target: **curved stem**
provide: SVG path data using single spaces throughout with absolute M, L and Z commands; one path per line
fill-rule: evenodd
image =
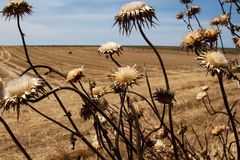
M 27 62 L 30 66 L 31 68 L 33 65 L 30 59 L 27 48 L 24 36 L 25 36 L 21 28 L 20 23 L 20 17 L 21 16 L 17 15 L 17 24 L 21 37 L 24 49 L 25 54 L 27 61 Z M 39 74 L 35 69 L 34 67 L 33 70 L 36 75 L 40 75 Z
M 28 103 L 27 105 L 34 111 L 50 121 L 65 129 L 78 137 L 83 140 L 84 143 L 89 147 L 90 147 L 90 149 L 98 155 L 101 159 L 105 159 L 102 155 L 97 149 L 93 147 L 91 143 L 79 132 L 77 133 L 64 125 L 48 116 L 42 113 L 36 109 Z
M 231 110 L 229 106 L 228 100 L 227 99 L 227 95 L 226 95 L 223 83 L 223 77 L 221 73 L 219 76 L 218 74 L 218 78 L 221 91 L 223 98 L 224 103 L 226 111 L 227 111 L 229 117 L 229 121 L 230 120 L 234 135 L 234 137 L 236 142 L 237 154 L 237 158 L 235 159 L 239 159 L 240 157 L 240 150 L 239 139 L 238 134 L 234 120 L 234 118 L 231 112 Z
M 166 71 L 163 61 L 159 53 L 155 47 L 153 45 L 148 39 L 144 33 L 141 26 L 137 20 L 138 27 L 140 32 L 144 39 L 153 50 L 156 55 L 158 59 L 163 72 L 164 77 L 166 85 L 166 89 L 169 90 L 170 90 L 170 87 Z
M 67 87 L 59 87 L 54 89 L 38 98 L 38 99 L 28 101 L 33 103 L 38 102 L 42 100 L 52 94 L 56 94 L 56 92 L 63 90 L 67 90 L 72 91 L 79 95 L 83 100 L 85 100 L 99 112 L 99 114 L 100 114 L 106 119 L 116 132 L 120 133 L 119 134 L 125 142 L 126 143 L 132 148 L 135 153 L 137 152 L 136 148 L 131 144 L 130 143 L 128 139 L 126 137 L 114 123 L 99 107 L 84 94 L 82 92 L 75 88 L 69 87 L 65 86 Z
M 121 66 L 113 57 L 111 53 L 110 56 L 110 57 L 113 62 L 119 67 L 121 67 Z
M 4 119 L 0 116 L 0 120 L 3 125 L 11 137 L 12 139 L 24 155 L 28 160 L 31 160 L 32 159 L 29 154 L 28 154 L 24 148 L 18 140 L 8 125 Z

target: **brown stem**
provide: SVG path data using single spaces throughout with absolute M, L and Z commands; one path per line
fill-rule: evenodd
M 137 20 L 138 27 L 140 32 L 144 39 L 153 50 L 156 55 L 158 59 L 163 72 L 164 77 L 166 85 L 166 89 L 169 90 L 170 90 L 170 87 L 166 71 L 163 61 L 159 53 L 155 47 L 153 45 L 148 39 L 143 31 L 141 26 L 139 22 Z
M 121 67 L 121 66 L 113 57 L 111 53 L 110 56 L 110 57 L 113 62 L 119 67 Z
M 13 141 L 14 141 L 17 146 L 28 160 L 32 160 L 32 159 L 29 154 L 28 154 L 24 148 L 18 140 L 8 125 L 4 119 L 0 116 L 0 120 L 3 125 L 11 137 Z
M 172 143 L 174 151 L 175 160 L 179 160 L 178 155 L 178 151 L 176 142 L 175 137 L 173 125 L 172 114 L 172 107 L 173 107 L 171 103 L 168 107 L 169 109 L 169 113 L 168 111 L 169 115 L 168 113 L 169 117 L 170 132 L 172 141 Z
M 17 15 L 17 24 L 21 37 L 24 49 L 25 54 L 27 61 L 27 63 L 31 66 L 29 67 L 33 67 L 33 65 L 30 59 L 27 48 L 24 36 L 25 36 L 21 28 L 20 23 L 20 17 L 21 16 Z M 32 68 L 35 74 L 38 75 L 40 74 L 36 71 L 36 69 L 35 68 Z
M 221 74 L 219 74 L 218 77 L 220 87 L 223 98 L 224 103 L 226 111 L 227 111 L 229 117 L 229 121 L 230 120 L 234 135 L 234 137 L 236 142 L 237 154 L 237 158 L 235 159 L 239 159 L 240 157 L 240 150 L 239 139 L 238 134 L 234 120 L 234 118 L 231 112 L 231 110 L 229 106 L 228 100 L 227 99 L 227 95 L 226 95 L 223 83 L 223 75 Z

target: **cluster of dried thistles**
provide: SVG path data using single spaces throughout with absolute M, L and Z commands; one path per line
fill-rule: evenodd
M 183 48 L 188 49 L 192 49 L 198 45 L 201 41 L 206 40 L 211 42 L 215 42 L 218 38 L 219 33 L 220 35 L 220 30 L 215 28 L 211 28 L 209 29 L 200 29 L 196 31 L 192 32 L 190 32 L 184 37 L 182 42 L 181 45 Z
M 210 21 L 211 26 L 212 25 L 227 25 L 229 21 L 229 17 L 230 19 L 229 14 L 223 14 L 218 17 L 214 18 Z

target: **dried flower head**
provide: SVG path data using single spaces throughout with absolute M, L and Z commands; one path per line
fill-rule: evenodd
M 207 94 L 205 91 L 202 91 L 198 93 L 196 97 L 196 100 L 201 100 L 208 95 Z
M 190 7 L 187 11 L 186 14 L 188 17 L 192 17 L 192 16 L 197 14 L 200 13 L 200 9 L 201 10 L 199 6 L 194 6 Z
M 207 52 L 202 55 L 197 57 L 197 59 L 201 61 L 200 64 L 200 66 L 202 66 L 212 73 L 212 76 L 216 75 L 214 74 L 219 74 L 221 72 L 225 73 L 228 71 L 224 70 L 228 67 L 228 61 L 223 53 L 219 51 L 211 51 Z
M 114 81 L 112 82 L 114 83 L 113 86 L 117 86 L 121 87 L 132 86 L 132 84 L 137 84 L 137 80 L 140 79 L 143 75 L 143 73 L 139 71 L 136 67 L 136 65 L 132 66 L 134 67 L 127 66 L 125 67 L 121 67 L 117 69 L 117 71 L 113 72 L 115 73 L 109 75 L 109 78 Z
M 176 16 L 176 20 L 177 18 L 178 20 L 183 19 L 184 15 L 184 13 L 180 11 Z
M 155 10 L 150 6 L 144 3 L 146 2 L 142 1 L 133 1 L 135 2 L 128 3 L 122 6 L 122 7 L 118 15 L 115 16 L 115 24 L 118 23 L 119 29 L 119 31 L 123 33 L 124 34 L 128 35 L 130 34 L 133 27 L 137 28 L 136 27 L 136 24 L 138 24 L 142 26 L 152 27 L 156 23 L 152 20 L 156 19 L 157 20 L 155 13 Z
M 202 30 L 196 30 L 198 31 L 190 32 L 184 37 L 182 42 L 181 45 L 184 49 L 194 49 L 192 48 L 196 47 L 197 44 L 203 40 L 203 37 Z
M 185 134 L 187 132 L 188 126 L 185 124 L 181 125 L 181 126 L 177 132 L 179 134 Z
M 153 98 L 159 102 L 160 103 L 167 104 L 171 104 L 173 100 L 175 101 L 174 95 L 175 96 L 174 92 L 173 92 L 169 90 L 165 90 L 161 88 L 160 89 L 156 89 L 156 91 L 153 95 Z
M 206 29 L 204 32 L 204 38 L 211 41 L 212 42 L 216 41 L 218 37 L 219 33 L 220 35 L 220 30 L 215 28 L 210 28 L 212 29 Z
M 163 140 L 159 139 L 158 139 L 154 146 L 154 148 L 157 152 L 161 152 L 166 150 L 166 145 Z
M 202 87 L 202 91 L 207 91 L 209 88 L 210 87 L 206 85 Z
M 180 0 L 180 3 L 185 4 L 191 3 L 193 1 L 191 0 Z
M 106 90 L 106 87 L 104 86 L 98 86 L 93 88 L 92 89 L 92 93 L 94 98 L 99 98 L 103 96 Z
M 108 59 L 108 56 L 114 54 L 115 52 L 118 56 L 122 53 L 123 49 L 121 45 L 114 42 L 110 42 L 103 44 L 99 47 L 98 52 L 100 54 L 105 54 Z
M 224 125 L 219 125 L 221 126 L 216 126 L 211 130 L 211 134 L 215 135 L 213 136 L 218 136 L 224 131 L 228 129 L 229 128 Z
M 35 78 L 28 76 L 25 75 L 18 78 L 12 80 L 8 82 L 5 89 L 4 90 L 4 98 L 0 107 L 5 109 L 3 110 L 7 110 L 11 108 L 15 108 L 15 106 L 17 106 L 19 110 L 19 108 L 21 104 L 24 104 L 30 100 L 39 96 L 39 93 L 44 93 L 44 89 L 43 87 L 45 83 L 43 82 L 45 81 L 39 78 Z
M 81 110 L 80 108 L 80 116 L 85 120 L 86 120 L 90 119 L 93 113 L 93 110 L 91 104 L 87 101 L 86 100 L 84 105 L 83 103 Z
M 237 48 L 240 48 L 240 38 L 233 38 L 233 40 Z
M 229 21 L 230 17 L 229 14 L 222 14 L 219 16 L 220 20 L 220 25 L 227 25 Z
M 210 21 L 211 26 L 212 25 L 217 25 L 221 24 L 221 19 L 218 17 L 214 18 Z
M 11 16 L 15 17 L 19 16 L 21 17 L 25 15 L 26 14 L 31 14 L 32 12 L 32 6 L 31 6 L 24 0 L 9 0 L 9 1 L 3 9 L 2 13 L 4 17 L 5 15 L 7 20 L 9 18 L 11 18 Z
M 77 68 L 69 71 L 67 75 L 67 82 L 76 82 L 82 78 L 82 77 L 86 77 L 83 75 L 83 69 L 84 71 L 83 67 L 85 66 L 81 66 L 80 68 Z

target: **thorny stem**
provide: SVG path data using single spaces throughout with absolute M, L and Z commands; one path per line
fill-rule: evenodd
M 4 119 L 0 116 L 0 120 L 3 125 L 7 131 L 9 135 L 10 135 L 12 139 L 15 143 L 17 146 L 28 160 L 32 160 L 32 159 L 29 154 L 28 154 L 24 148 L 18 140 L 8 125 Z
M 140 26 L 139 21 L 137 21 L 138 27 L 140 32 L 144 39 L 153 50 L 157 57 L 161 66 L 163 73 L 166 85 L 166 89 L 169 90 L 170 90 L 170 87 L 166 71 L 163 61 L 159 53 L 155 47 L 153 45 L 148 39 L 142 29 L 141 24 Z
M 239 139 L 238 134 L 234 120 L 234 118 L 231 112 L 231 110 L 229 106 L 228 100 L 227 99 L 227 95 L 226 95 L 223 83 L 223 75 L 221 74 L 217 76 L 219 77 L 218 78 L 221 91 L 223 98 L 224 103 L 226 111 L 227 111 L 229 117 L 229 121 L 230 120 L 234 135 L 234 137 L 236 142 L 237 154 L 237 158 L 235 159 L 239 159 L 240 157 L 240 150 Z

